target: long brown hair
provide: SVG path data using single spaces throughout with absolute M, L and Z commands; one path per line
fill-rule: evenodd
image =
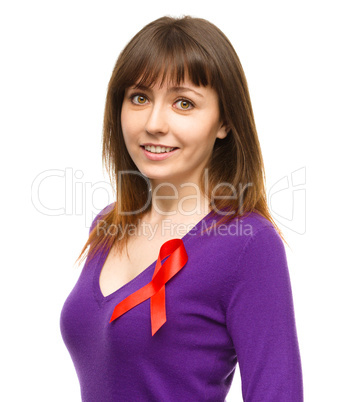
M 121 125 L 121 110 L 125 91 L 129 86 L 136 85 L 150 87 L 161 79 L 160 86 L 166 79 L 174 85 L 179 85 L 187 77 L 197 86 L 211 86 L 218 93 L 220 114 L 223 123 L 231 128 L 225 139 L 216 139 L 211 157 L 201 178 L 200 189 L 210 201 L 213 190 L 217 185 L 216 198 L 209 204 L 211 210 L 225 208 L 228 212 L 218 223 L 228 222 L 244 213 L 257 212 L 271 222 L 284 240 L 283 235 L 272 218 L 267 203 L 265 185 L 265 171 L 246 79 L 241 63 L 232 45 L 222 31 L 207 20 L 186 16 L 179 18 L 165 16 L 150 23 L 135 35 L 120 54 L 115 66 L 108 86 L 104 118 L 102 160 L 109 174 L 111 183 L 116 189 L 116 206 L 104 215 L 105 227 L 114 227 L 113 235 L 105 230 L 97 230 L 93 227 L 78 259 L 85 258 L 84 252 L 90 246 L 88 257 L 92 258 L 99 248 L 110 248 L 115 241 L 117 250 L 121 251 L 129 238 L 127 229 L 120 240 L 116 241 L 122 228 L 136 225 L 140 218 L 151 209 L 148 179 L 142 176 L 129 154 L 125 145 Z M 236 192 L 240 187 L 243 192 L 240 197 L 233 197 L 233 188 Z M 204 188 L 204 181 L 207 170 L 208 189 Z M 118 174 L 126 171 L 136 174 Z M 219 183 L 231 184 L 219 187 Z

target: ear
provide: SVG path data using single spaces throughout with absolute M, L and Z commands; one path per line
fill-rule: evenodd
M 228 125 L 222 124 L 218 131 L 217 136 L 217 138 L 222 139 L 224 139 L 227 135 L 230 130 L 230 127 Z

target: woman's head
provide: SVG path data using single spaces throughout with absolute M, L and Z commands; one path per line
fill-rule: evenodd
M 218 186 L 217 195 L 233 195 L 233 185 L 238 192 L 237 185 L 241 182 L 243 186 L 250 182 L 254 182 L 254 186 L 245 187 L 251 194 L 255 194 L 250 204 L 252 208 L 259 197 L 258 176 L 263 166 L 246 79 L 238 56 L 226 36 L 213 24 L 203 19 L 187 17 L 179 18 L 163 17 L 147 25 L 131 39 L 118 58 L 109 85 L 106 104 L 104 127 L 103 154 L 106 166 L 117 186 L 117 192 L 132 187 L 133 192 L 139 188 L 144 195 L 142 206 L 147 198 L 145 194 L 148 186 L 145 180 L 139 175 L 123 176 L 124 184 L 118 182 L 118 172 L 129 170 L 138 171 L 126 148 L 121 125 L 121 112 L 125 92 L 130 86 L 152 87 L 156 85 L 162 86 L 166 84 L 179 85 L 187 79 L 197 86 L 209 87 L 215 90 L 218 96 L 220 120 L 230 130 L 225 138 L 216 140 L 211 157 L 207 165 L 209 191 L 220 183 L 230 183 L 232 186 Z M 205 181 L 202 176 L 201 191 Z M 117 193 L 117 197 L 123 195 Z M 207 194 L 211 200 L 211 194 Z

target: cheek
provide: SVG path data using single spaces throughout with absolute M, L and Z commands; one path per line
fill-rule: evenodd
M 130 140 L 133 136 L 135 131 L 134 123 L 134 119 L 130 118 L 130 116 L 128 112 L 122 110 L 121 115 L 121 126 L 124 140 L 127 146 L 130 141 Z
M 196 118 L 191 119 L 182 119 L 173 129 L 173 131 L 179 138 L 180 143 L 186 146 L 190 149 L 199 149 L 201 145 L 203 147 L 214 146 L 211 143 L 215 133 L 214 126 L 210 123 L 209 118 L 202 119 Z
M 177 118 L 171 120 L 170 129 L 175 137 L 179 139 L 179 143 L 186 146 L 192 147 L 196 140 L 204 130 L 203 129 L 203 123 L 193 117 Z
M 144 127 L 143 118 L 142 114 L 135 112 L 131 110 L 126 107 L 122 107 L 121 114 L 121 126 L 125 142 L 132 138 L 133 139 L 139 135 L 142 131 L 142 127 Z

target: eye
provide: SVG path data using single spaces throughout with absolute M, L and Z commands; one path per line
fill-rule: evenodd
M 193 108 L 194 106 L 194 104 L 190 101 L 186 99 L 179 99 L 179 100 L 175 102 L 178 106 L 178 109 L 183 110 L 189 110 Z
M 135 104 L 141 105 L 146 104 L 147 100 L 147 99 L 144 95 L 140 94 L 134 94 L 130 96 L 131 102 Z

